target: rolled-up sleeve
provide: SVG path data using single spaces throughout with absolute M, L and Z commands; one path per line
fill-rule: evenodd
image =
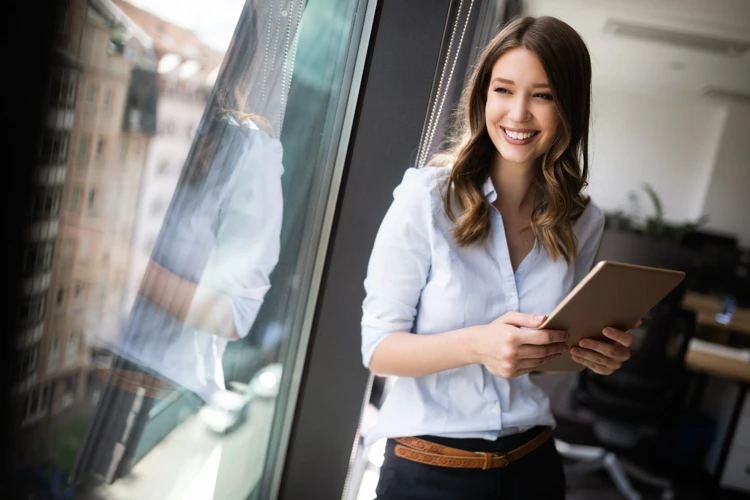
M 575 262 L 575 277 L 573 286 L 577 285 L 593 267 L 595 258 L 602 239 L 605 223 L 605 217 L 603 211 L 591 201 L 584 212 L 576 223 L 577 235 L 579 252 Z
M 427 281 L 431 260 L 432 204 L 430 192 L 423 180 L 424 174 L 412 168 L 406 171 L 401 184 L 394 190 L 394 199 L 382 222 L 373 247 L 364 284 L 366 295 L 363 304 L 361 352 L 364 366 L 368 368 L 377 347 L 384 338 L 395 332 L 410 332 L 413 327 L 421 292 Z
M 251 146 L 244 153 L 239 161 L 232 191 L 223 207 L 216 236 L 216 242 L 200 280 L 196 294 L 196 299 L 203 295 L 214 296 L 218 293 L 230 301 L 233 317 L 233 324 L 221 319 L 219 329 L 233 326 L 240 338 L 246 336 L 253 324 L 267 292 L 271 287 L 269 277 L 279 258 L 283 205 L 281 178 L 283 172 L 282 159 L 282 147 L 279 141 L 256 131 L 251 133 L 257 134 Z

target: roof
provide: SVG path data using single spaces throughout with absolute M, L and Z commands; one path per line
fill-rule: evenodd
M 184 60 L 197 60 L 204 68 L 204 72 L 208 73 L 221 64 L 224 54 L 205 45 L 193 31 L 170 22 L 152 13 L 142 9 L 124 0 L 111 0 L 114 4 L 147 34 L 153 41 L 157 59 L 161 59 L 165 55 L 171 53 L 179 54 Z

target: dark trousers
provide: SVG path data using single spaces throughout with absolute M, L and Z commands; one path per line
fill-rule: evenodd
M 385 456 L 376 492 L 378 500 L 527 500 L 564 500 L 566 484 L 562 461 L 554 445 L 555 441 L 551 438 L 537 449 L 505 467 L 487 470 L 446 468 L 414 462 L 395 456 L 394 449 L 396 444 L 392 439 L 387 441 Z M 473 451 L 508 452 L 526 443 L 544 429 L 538 427 L 520 434 L 502 437 L 495 441 L 476 439 L 455 439 L 432 436 L 417 436 L 423 439 L 446 446 Z

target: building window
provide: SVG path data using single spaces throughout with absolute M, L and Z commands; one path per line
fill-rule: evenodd
M 78 149 L 77 154 L 77 159 L 78 163 L 82 165 L 86 163 L 88 159 L 89 153 L 89 136 L 84 134 L 80 137 Z
M 73 73 L 68 71 L 56 71 L 50 82 L 49 91 L 49 106 L 67 109 L 74 109 L 75 105 L 75 98 L 77 87 L 77 79 Z
M 94 212 L 96 207 L 96 188 L 92 187 L 89 191 L 88 195 L 87 204 L 87 208 L 89 212 Z
M 68 366 L 72 365 L 76 360 L 80 345 L 81 336 L 80 332 L 76 331 L 70 332 L 66 348 L 65 359 L 65 365 Z
M 67 261 L 72 258 L 73 250 L 73 242 L 71 238 L 66 238 L 63 242 L 61 255 L 63 260 Z
M 22 352 L 21 355 L 21 361 L 19 367 L 19 371 L 17 375 L 17 379 L 19 382 L 35 374 L 36 372 L 38 356 L 38 345 Z
M 54 243 L 47 241 L 48 242 L 35 243 L 31 244 L 26 250 L 24 256 L 23 269 L 24 275 L 29 276 L 44 272 L 50 268 L 54 246 Z
M 59 342 L 57 336 L 53 336 L 51 340 L 50 345 L 48 356 L 47 365 L 47 373 L 52 372 L 57 369 L 57 365 L 59 354 Z
M 95 153 L 95 161 L 100 163 L 104 157 L 105 152 L 106 148 L 106 139 L 102 137 L 99 137 L 97 143 Z
M 76 282 L 74 286 L 73 299 L 76 304 L 80 304 L 81 303 L 83 294 L 84 286 L 82 282 Z
M 102 105 L 104 110 L 110 110 L 112 102 L 113 93 L 111 89 L 107 88 L 104 92 L 103 97 L 103 101 Z
M 62 197 L 62 186 L 53 186 L 51 187 L 38 187 L 32 195 L 32 213 L 35 218 L 49 218 L 58 216 Z
M 58 310 L 60 310 L 64 307 L 65 297 L 65 291 L 63 287 L 59 287 L 57 291 L 56 298 L 56 306 Z
M 67 160 L 69 133 L 62 131 L 47 131 L 42 135 L 39 153 L 39 160 L 42 165 L 64 165 Z
M 22 419 L 23 423 L 30 423 L 37 420 L 45 415 L 49 409 L 50 395 L 49 384 L 45 384 L 29 392 L 28 396 L 24 399 Z
M 81 190 L 79 187 L 74 187 L 71 196 L 69 203 L 69 209 L 72 211 L 78 211 L 79 209 Z
M 45 297 L 42 293 L 34 296 L 24 298 L 21 303 L 19 308 L 18 315 L 19 322 L 24 323 L 33 323 L 40 320 L 43 317 L 45 301 Z
M 86 89 L 85 101 L 87 105 L 92 106 L 95 104 L 96 92 L 97 91 L 96 84 L 92 83 L 89 83 Z

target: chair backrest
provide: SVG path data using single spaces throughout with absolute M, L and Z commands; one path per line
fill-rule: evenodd
M 687 285 L 687 280 L 655 306 L 644 320 L 645 335 L 638 348 L 616 373 L 605 378 L 587 370 L 580 373 L 578 387 L 574 395 L 577 401 L 603 417 L 610 417 L 628 421 L 640 421 L 644 423 L 660 419 L 671 402 L 668 397 L 677 389 L 684 370 L 684 359 L 688 344 L 695 331 L 695 315 L 681 309 L 681 304 Z M 596 260 L 608 260 L 683 271 L 689 274 L 692 268 L 693 256 L 691 252 L 677 245 L 659 241 L 635 234 L 609 230 L 604 233 Z

